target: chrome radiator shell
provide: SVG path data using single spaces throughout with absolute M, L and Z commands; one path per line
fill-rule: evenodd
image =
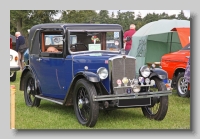
M 111 88 L 113 93 L 116 94 L 120 94 L 119 92 L 123 93 L 126 92 L 126 88 L 114 88 L 118 86 L 117 81 L 118 79 L 122 80 L 125 77 L 132 80 L 135 78 L 136 74 L 135 70 L 136 60 L 135 58 L 130 56 L 125 55 L 121 55 L 119 56 L 113 57 L 109 59 L 109 77 L 111 84 L 112 87 Z M 129 81 L 127 85 L 128 86 L 130 86 L 131 85 Z M 123 86 L 124 86 L 123 82 L 122 85 Z

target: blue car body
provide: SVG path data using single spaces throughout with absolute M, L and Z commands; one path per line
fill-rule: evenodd
M 167 112 L 168 104 L 168 96 L 172 92 L 167 90 L 162 80 L 167 79 L 167 73 L 161 69 L 151 69 L 144 65 L 140 69 L 139 76 L 136 76 L 135 68 L 136 58 L 124 54 L 123 45 L 123 30 L 121 26 L 117 24 L 72 24 L 52 23 L 50 24 L 41 24 L 33 26 L 30 30 L 29 38 L 30 46 L 24 56 L 25 61 L 29 61 L 21 75 L 20 82 L 20 90 L 24 92 L 24 98 L 27 106 L 39 106 L 41 100 L 47 100 L 64 106 L 72 105 L 74 106 L 75 114 L 80 124 L 90 127 L 95 126 L 99 112 L 99 109 L 107 110 L 120 108 L 141 107 L 144 115 L 150 119 L 163 120 Z M 107 43 L 110 37 L 118 42 L 115 42 L 115 49 L 110 49 Z M 156 114 L 152 113 L 150 109 L 158 104 Z M 120 34 L 114 39 L 115 34 Z

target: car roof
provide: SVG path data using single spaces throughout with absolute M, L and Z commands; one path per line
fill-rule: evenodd
M 63 27 L 64 29 L 75 30 L 86 30 L 84 31 L 94 30 L 98 31 L 99 30 L 107 31 L 112 30 L 119 30 L 123 31 L 123 29 L 121 25 L 117 24 L 99 24 L 79 23 L 81 24 L 73 23 L 46 23 L 42 24 L 39 24 L 34 26 L 30 29 L 28 41 L 29 41 L 31 45 L 33 45 L 34 46 L 28 46 L 31 47 L 30 51 L 32 52 L 36 50 L 32 50 L 32 47 L 36 46 L 33 44 L 32 43 L 33 39 L 32 41 L 34 35 L 39 35 L 37 31 L 36 33 L 36 30 L 51 29 L 55 31 L 57 30 L 58 31 L 63 31 Z M 38 39 L 33 42 L 35 42 L 39 43 L 39 39 Z
M 98 30 L 99 29 L 111 30 L 116 29 L 122 29 L 122 26 L 118 24 L 91 24 L 87 23 L 89 24 L 84 23 L 86 24 L 80 23 L 81 24 L 73 23 L 47 23 L 43 24 L 39 24 L 34 26 L 30 29 L 30 35 L 31 35 L 38 29 L 45 29 L 49 28 L 60 29 L 64 28 L 77 29 L 77 30 L 79 29 L 83 29 L 87 30 L 94 29 Z

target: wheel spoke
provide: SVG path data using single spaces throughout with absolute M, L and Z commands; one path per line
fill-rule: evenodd
M 35 89 L 34 86 L 34 82 L 33 78 L 29 78 L 28 81 L 27 88 L 26 92 L 27 90 L 27 99 L 30 105 L 31 104 L 32 104 L 35 97 L 34 96 Z
M 156 104 L 152 104 L 152 106 L 146 108 L 146 109 L 150 116 L 151 115 L 156 115 L 158 112 L 160 105 L 160 100 L 156 100 L 156 102 L 151 102 Z M 150 91 L 152 92 L 156 92 L 160 90 L 159 89 L 157 85 L 150 87 Z M 156 98 L 159 99 L 161 98 Z
M 89 117 L 90 108 L 89 103 L 87 91 L 84 87 L 83 87 L 79 88 L 77 99 L 78 101 L 77 100 L 78 104 L 80 101 L 82 106 L 79 106 L 79 111 L 81 118 L 85 121 L 87 121 Z

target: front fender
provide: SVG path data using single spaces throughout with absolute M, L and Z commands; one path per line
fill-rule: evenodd
M 73 79 L 70 85 L 64 100 L 64 103 L 62 104 L 69 106 L 67 105 L 71 105 L 73 104 L 72 99 L 73 101 L 73 93 L 74 87 L 76 83 L 79 79 L 84 78 L 93 83 L 101 82 L 100 81 L 100 79 L 98 75 L 92 72 L 84 71 L 80 71 L 82 72 L 78 72 Z
M 82 71 L 78 73 L 77 74 L 75 77 L 76 78 L 78 76 L 82 75 L 83 76 L 89 81 L 94 83 L 95 82 L 100 82 L 100 80 L 99 76 L 95 73 L 87 71 Z
M 168 75 L 166 71 L 162 69 L 158 68 L 153 68 L 155 69 L 151 69 L 151 73 L 149 77 L 150 78 L 154 77 L 155 76 L 162 80 L 168 79 Z

